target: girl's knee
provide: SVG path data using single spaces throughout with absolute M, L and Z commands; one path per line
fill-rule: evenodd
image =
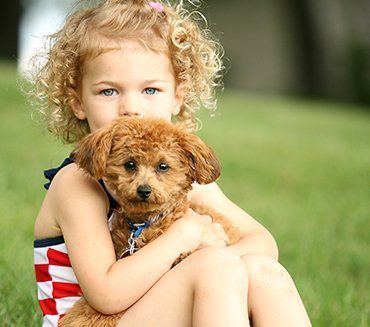
M 224 268 L 228 267 L 240 269 L 245 271 L 245 265 L 243 261 L 240 257 L 236 255 L 224 248 L 218 248 L 208 247 L 210 248 L 205 248 L 197 251 L 190 256 L 196 261 L 202 268 L 214 268 L 219 266 Z
M 251 286 L 262 287 L 268 287 L 275 288 L 281 290 L 291 291 L 295 289 L 295 286 L 291 277 L 287 270 L 277 261 L 267 256 L 261 255 L 245 255 L 241 257 L 247 268 Z
M 246 283 L 248 274 L 244 261 L 238 256 L 230 252 L 223 248 L 206 248 L 197 251 L 190 256 L 186 260 L 198 277 L 208 279 L 216 277 L 219 281 L 223 279 L 226 280 L 230 278 L 241 282 Z

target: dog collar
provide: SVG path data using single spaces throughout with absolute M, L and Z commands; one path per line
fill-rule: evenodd
M 142 231 L 150 226 L 154 223 L 160 219 L 165 215 L 162 213 L 153 217 L 142 223 L 133 223 L 128 217 L 126 220 L 127 223 L 131 232 L 130 236 L 128 240 L 129 247 L 124 250 L 120 257 L 120 259 L 124 257 L 127 252 L 131 255 L 137 250 L 138 250 L 137 245 L 137 238 L 141 235 Z

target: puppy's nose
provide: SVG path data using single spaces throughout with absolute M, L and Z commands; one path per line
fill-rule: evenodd
M 152 191 L 151 187 L 148 185 L 140 185 L 137 189 L 137 193 L 141 199 L 145 200 L 146 199 L 149 197 Z

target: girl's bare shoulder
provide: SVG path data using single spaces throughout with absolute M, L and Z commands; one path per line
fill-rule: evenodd
M 99 183 L 79 168 L 76 164 L 72 163 L 60 170 L 55 176 L 47 192 L 36 220 L 35 227 L 35 238 L 41 238 L 58 236 L 62 234 L 61 226 L 69 220 L 74 220 L 77 213 L 82 220 L 84 216 L 92 217 L 94 213 L 98 212 L 105 213 L 109 210 L 109 201 L 105 193 Z
M 202 185 L 197 183 L 193 183 L 191 192 L 189 194 L 190 201 L 193 203 L 202 204 L 206 204 L 210 202 L 211 201 L 221 201 L 221 202 L 225 200 L 225 196 L 221 190 L 215 182 L 206 185 Z
M 86 208 L 83 210 L 89 210 L 90 205 L 96 208 L 96 206 L 104 206 L 108 211 L 109 202 L 105 193 L 99 182 L 81 169 L 74 163 L 62 168 L 54 178 L 49 189 L 50 194 L 53 202 L 56 206 L 61 205 L 66 208 L 70 204 L 79 208 Z
M 94 184 L 98 184 L 96 180 L 89 176 L 88 174 L 78 167 L 78 164 L 72 163 L 62 168 L 58 173 L 57 173 L 52 181 L 50 186 L 49 191 L 53 192 L 55 191 L 57 192 L 62 189 L 69 188 L 72 190 L 77 186 L 92 188 L 94 187 Z

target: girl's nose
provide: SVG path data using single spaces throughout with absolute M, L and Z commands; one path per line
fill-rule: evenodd
M 135 99 L 130 98 L 126 97 L 128 98 L 122 100 L 120 104 L 119 112 L 120 116 L 139 116 L 141 115 L 139 106 L 138 101 L 135 101 Z

